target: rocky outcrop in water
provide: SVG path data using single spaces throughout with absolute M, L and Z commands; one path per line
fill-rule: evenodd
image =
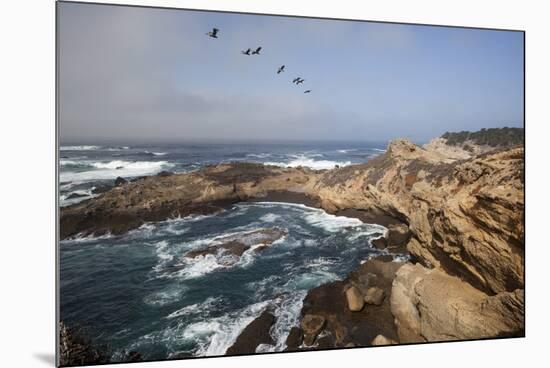
M 109 359 L 107 355 L 103 350 L 93 346 L 89 340 L 82 333 L 78 333 L 66 326 L 65 323 L 61 322 L 59 327 L 59 366 L 77 366 L 95 364 L 104 364 L 109 363 Z
M 213 255 L 219 252 L 224 252 L 239 257 L 246 251 L 254 247 L 254 251 L 261 251 L 286 235 L 287 231 L 283 229 L 275 228 L 268 228 L 266 229 L 259 229 L 248 232 L 235 235 L 226 236 L 219 239 L 216 244 L 200 249 L 189 251 L 184 255 L 188 258 L 195 258 L 200 256 Z

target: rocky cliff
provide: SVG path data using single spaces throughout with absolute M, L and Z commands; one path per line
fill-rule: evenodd
M 192 173 L 149 177 L 120 185 L 93 199 L 62 209 L 60 228 L 62 238 L 83 234 L 120 233 L 139 226 L 146 221 L 157 221 L 171 217 L 218 211 L 230 203 L 282 195 L 287 201 L 302 201 L 322 208 L 331 213 L 352 215 L 367 221 L 386 225 L 399 223 L 407 225 L 409 230 L 392 232 L 393 237 L 381 246 L 394 246 L 396 235 L 404 243 L 412 258 L 410 262 L 396 270 L 392 269 L 392 288 L 384 284 L 387 307 L 394 319 L 395 335 L 376 337 L 377 343 L 398 340 L 403 342 L 523 335 L 524 242 L 524 146 L 506 146 L 457 151 L 443 140 L 421 147 L 402 139 L 391 141 L 386 152 L 364 164 L 347 166 L 326 171 L 316 171 L 304 168 L 286 168 L 240 163 L 211 166 Z M 362 297 L 367 292 L 368 283 L 357 287 Z M 355 341 L 360 344 L 371 344 L 373 341 Z M 348 290 L 349 283 L 338 287 Z

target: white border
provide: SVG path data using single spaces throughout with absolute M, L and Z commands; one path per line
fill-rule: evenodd
M 445 1 L 411 0 L 375 2 L 343 0 L 327 2 L 300 0 L 253 1 L 214 0 L 129 0 L 122 3 L 132 4 L 344 18 L 520 29 L 526 30 L 527 64 L 527 115 L 527 338 L 521 339 L 408 346 L 399 347 L 206 359 L 159 363 L 134 364 L 130 367 L 215 367 L 220 366 L 261 367 L 302 366 L 329 367 L 351 364 L 374 366 L 400 365 L 425 367 L 518 366 L 544 359 L 548 324 L 546 316 L 547 268 L 550 246 L 545 230 L 547 216 L 544 210 L 548 201 L 547 147 L 549 118 L 548 114 L 549 58 L 547 13 L 543 2 L 449 0 Z M 0 212 L 2 228 L 0 247 L 2 293 L 0 333 L 2 350 L 0 364 L 6 367 L 36 367 L 53 365 L 54 343 L 54 187 L 54 2 L 50 0 L 13 0 L 0 3 L 1 66 L 2 106 L 0 110 L 2 133 L 0 151 L 2 174 L 0 192 L 3 199 Z

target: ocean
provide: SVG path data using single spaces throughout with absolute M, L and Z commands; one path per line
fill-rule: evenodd
M 371 246 L 372 240 L 383 235 L 386 229 L 378 225 L 362 223 L 359 219 L 331 215 L 322 210 L 298 204 L 267 202 L 238 203 L 218 214 L 173 219 L 144 225 L 123 235 L 106 235 L 95 237 L 77 237 L 60 241 L 60 300 L 61 318 L 66 324 L 83 329 L 94 344 L 107 347 L 112 359 L 122 361 L 129 352 L 136 351 L 146 360 L 196 356 L 223 355 L 244 328 L 268 306 L 277 318 L 270 332 L 276 344 L 259 346 L 256 352 L 283 351 L 289 330 L 298 324 L 302 301 L 308 290 L 324 283 L 344 278 L 364 260 L 376 255 L 388 254 Z M 161 171 L 188 172 L 206 165 L 224 162 L 244 161 L 291 167 L 306 166 L 316 169 L 324 169 L 364 162 L 384 151 L 386 144 L 332 143 L 270 144 L 196 144 L 147 146 L 62 145 L 60 152 L 60 205 L 64 206 L 97 196 L 94 189 L 111 183 L 119 176 L 129 180 L 136 177 L 155 174 Z M 260 252 L 252 248 L 244 252 L 240 257 L 222 252 L 191 258 L 185 257 L 186 252 L 203 248 L 229 237 L 246 237 L 256 229 L 284 229 L 285 235 Z

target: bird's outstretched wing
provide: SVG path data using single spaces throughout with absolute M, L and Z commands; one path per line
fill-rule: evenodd
M 214 27 L 212 32 L 214 36 L 215 35 L 219 32 L 219 29 L 215 28 Z

